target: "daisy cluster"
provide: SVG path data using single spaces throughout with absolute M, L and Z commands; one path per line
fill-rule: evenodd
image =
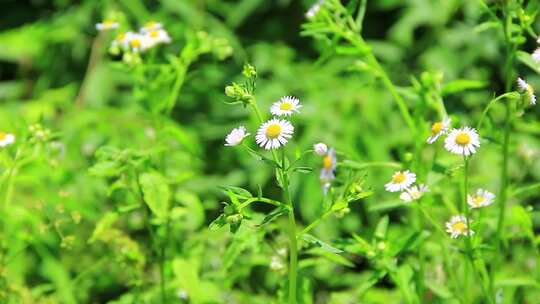
M 160 22 L 150 21 L 140 28 L 138 32 L 129 31 L 125 32 L 119 32 L 111 43 L 111 47 L 110 49 L 112 53 L 117 53 L 121 50 L 125 52 L 136 53 L 143 52 L 160 44 L 166 44 L 171 42 L 171 39 L 168 33 Z M 95 25 L 98 31 L 104 31 L 117 30 L 120 26 L 118 22 L 107 20 Z
M 274 116 L 271 119 L 261 124 L 255 136 L 256 142 L 259 146 L 267 150 L 279 148 L 287 143 L 294 133 L 294 126 L 287 120 L 280 117 L 285 117 L 290 116 L 295 113 L 299 113 L 299 109 L 303 106 L 300 103 L 299 99 L 291 96 L 285 96 L 273 104 L 270 109 L 270 113 Z M 234 129 L 225 137 L 225 146 L 235 146 L 241 144 L 244 138 L 250 135 L 244 126 L 239 127 Z
M 424 184 L 414 185 L 416 181 L 416 174 L 408 170 L 403 171 L 398 171 L 393 174 L 391 180 L 385 185 L 385 189 L 390 192 L 397 192 L 401 191 L 400 197 L 403 201 L 408 202 L 414 201 L 420 199 L 423 195 L 425 193 L 429 191 L 428 187 Z
M 432 124 L 431 129 L 431 134 L 427 139 L 427 143 L 432 144 L 445 134 L 444 146 L 449 152 L 467 157 L 475 153 L 480 145 L 479 135 L 475 129 L 470 127 L 464 127 L 457 129 L 451 129 L 451 122 L 450 118 L 444 118 L 443 120 Z M 416 174 L 408 170 L 395 172 L 392 176 L 392 179 L 385 185 L 385 189 L 390 192 L 397 192 L 401 191 L 400 198 L 404 201 L 409 202 L 417 200 L 421 198 L 423 194 L 429 191 L 428 187 L 424 184 L 414 185 L 416 181 Z M 456 238 L 462 235 L 467 236 L 471 236 L 475 233 L 469 227 L 471 220 L 462 215 L 457 215 L 450 218 L 446 225 L 446 230 L 452 238 Z M 486 190 L 482 189 L 478 189 L 476 193 L 471 195 L 467 195 L 467 203 L 471 209 L 479 208 L 491 205 L 494 201 L 496 195 Z

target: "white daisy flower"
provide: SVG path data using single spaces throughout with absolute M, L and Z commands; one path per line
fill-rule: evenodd
M 531 54 L 533 60 L 538 64 L 540 64 L 540 48 L 537 48 L 532 54 L 532 56 Z
M 467 156 L 474 154 L 476 150 L 480 145 L 479 136 L 477 132 L 474 128 L 468 127 L 464 127 L 459 129 L 452 129 L 448 135 L 445 140 L 445 148 L 450 152 L 455 154 L 459 154 Z
M 310 7 L 306 13 L 306 18 L 311 19 L 315 17 L 320 10 L 323 4 L 324 4 L 324 0 L 320 0 L 318 1 Z
M 404 171 L 398 171 L 393 174 L 392 179 L 389 183 L 385 184 L 385 189 L 390 192 L 393 192 L 402 191 L 406 189 L 416 181 L 416 174 L 411 172 L 408 170 Z
M 314 150 L 317 155 L 322 156 L 326 155 L 328 148 L 326 144 L 322 143 L 318 143 L 313 146 L 313 148 Z
M 492 204 L 495 198 L 494 194 L 486 190 L 482 189 L 478 189 L 475 195 L 467 195 L 467 201 L 468 205 L 472 208 L 478 208 L 488 206 Z
M 121 47 L 125 50 L 127 50 L 129 46 L 129 41 L 128 39 L 130 34 L 131 35 L 132 34 L 131 32 L 120 32 L 122 33 L 118 33 L 115 38 L 111 43 L 111 47 L 114 48 Z
M 15 137 L 14 135 L 9 133 L 5 133 L 0 131 L 0 147 L 4 147 L 13 144 L 15 141 Z
M 101 22 L 96 24 L 96 29 L 99 31 L 104 31 L 113 29 L 117 29 L 119 26 L 119 24 L 120 23 L 109 20 L 105 20 Z
M 139 33 L 127 32 L 125 35 L 125 42 L 127 45 L 126 44 L 125 48 L 130 50 L 135 53 L 141 52 L 145 50 L 150 46 L 148 38 L 146 36 Z
M 423 184 L 421 184 L 417 186 L 413 186 L 407 189 L 400 194 L 400 199 L 401 199 L 406 202 L 409 202 L 420 199 L 423 195 L 425 193 L 429 191 L 428 187 Z
M 239 127 L 234 129 L 226 136 L 225 141 L 226 141 L 225 146 L 234 146 L 238 145 L 242 142 L 244 138 L 250 135 L 250 133 L 246 133 L 246 129 L 243 125 Z
M 299 103 L 299 99 L 292 96 L 284 96 L 278 101 L 274 103 L 271 107 L 270 111 L 273 115 L 280 116 L 289 116 L 293 114 L 293 112 L 299 112 L 299 108 L 303 107 Z
M 162 29 L 162 23 L 154 21 L 150 21 L 146 23 L 145 23 L 141 29 L 139 30 L 143 33 L 146 33 L 152 31 L 156 31 Z
M 257 132 L 256 139 L 257 144 L 262 147 L 266 149 L 276 149 L 281 146 L 286 144 L 289 138 L 291 138 L 294 131 L 294 127 L 289 121 L 273 118 L 260 126 Z
M 334 149 L 329 149 L 327 153 L 323 158 L 323 162 L 320 174 L 320 179 L 324 194 L 326 193 L 331 185 L 331 181 L 335 179 L 335 175 L 334 172 L 337 165 L 337 161 L 336 154 Z
M 526 94 L 529 101 L 530 105 L 535 105 L 536 103 L 536 98 L 534 88 L 524 80 L 523 79 L 518 77 L 517 81 L 518 87 L 521 92 Z
M 157 29 L 159 30 L 152 30 L 144 33 L 145 36 L 148 41 L 149 47 L 152 47 L 159 44 L 164 43 L 170 43 L 171 39 L 169 35 L 166 30 L 161 29 Z
M 427 143 L 432 144 L 442 135 L 447 133 L 451 123 L 451 119 L 447 117 L 442 120 L 443 121 L 433 123 L 431 127 L 431 134 L 429 138 L 427 139 Z
M 465 217 L 466 216 L 461 215 L 457 215 L 452 217 L 451 218 L 447 223 L 446 221 L 446 230 L 450 235 L 452 238 L 456 238 L 462 235 L 466 236 L 470 236 L 474 235 L 474 231 L 470 230 L 467 224 L 472 222 Z

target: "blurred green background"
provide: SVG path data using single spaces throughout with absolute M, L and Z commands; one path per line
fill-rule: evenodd
M 258 70 L 257 99 L 264 110 L 285 94 L 299 97 L 304 107 L 295 121 L 294 147 L 305 150 L 318 141 L 326 142 L 353 161 L 405 161 L 414 143 L 388 92 L 368 73 L 364 73 L 354 55 L 339 55 L 300 33 L 305 13 L 313 1 L 213 0 L 23 1 L 3 0 L 0 22 L 0 129 L 25 139 L 30 124 L 39 123 L 53 131 L 54 139 L 36 151 L 32 162 L 19 168 L 7 217 L 8 261 L 2 272 L 2 287 L 11 297 L 10 303 L 157 303 L 157 263 L 141 212 L 127 208 L 136 200 L 122 191 L 111 191 L 112 176 L 93 167 L 99 161 L 96 151 L 105 146 L 132 151 L 142 151 L 156 158 L 171 187 L 178 218 L 171 225 L 172 240 L 168 251 L 170 261 L 168 293 L 179 303 L 274 303 L 284 279 L 283 272 L 267 270 L 272 255 L 287 244 L 276 224 L 262 230 L 243 228 L 234 236 L 225 229 L 210 232 L 207 225 L 220 214 L 225 197 L 219 187 L 223 185 L 241 186 L 256 192 L 259 184 L 268 197 L 280 195 L 269 170 L 240 150 L 223 147 L 224 137 L 232 128 L 244 123 L 253 134 L 258 125 L 246 109 L 225 104 L 224 85 L 238 79 L 244 62 L 252 63 Z M 442 85 L 442 96 L 449 112 L 458 124 L 475 124 L 490 98 L 503 92 L 502 62 L 504 54 L 501 33 L 486 23 L 486 14 L 476 1 L 379 0 L 368 2 L 363 34 L 407 101 L 417 122 L 426 132 L 436 115 L 424 106 L 431 86 Z M 175 80 L 166 66 L 147 71 L 143 78 L 121 62 L 121 58 L 107 54 L 108 37 L 99 36 L 94 26 L 112 11 L 121 12 L 133 29 L 152 19 L 162 22 L 174 41 L 156 50 L 155 65 L 168 63 L 168 56 L 177 56 L 195 32 L 202 31 L 226 41 L 233 51 L 227 59 L 204 53 L 190 65 L 170 119 L 152 112 L 152 105 L 168 97 Z M 400 303 L 399 293 L 391 282 L 385 279 L 366 292 L 361 285 L 370 274 L 366 259 L 348 255 L 348 261 L 332 261 L 328 257 L 315 255 L 303 258 L 312 279 L 308 287 L 315 303 Z M 368 170 L 365 186 L 377 194 L 354 205 L 344 218 L 330 218 L 315 230 L 320 239 L 336 240 L 354 233 L 368 236 L 381 216 L 389 213 L 394 236 L 407 226 L 395 196 L 383 193 L 383 185 L 393 171 L 389 168 Z M 513 138 L 510 168 L 513 188 L 540 179 L 538 106 L 517 124 L 518 133 Z M 491 173 L 500 162 L 497 137 L 504 114 L 503 107 L 496 104 L 483 134 L 491 134 L 472 164 L 472 183 L 495 189 L 500 181 Z M 321 210 L 322 197 L 316 172 L 293 179 L 293 194 L 301 226 L 313 221 Z M 525 246 L 517 229 L 514 253 L 505 266 L 508 270 L 537 268 L 536 251 Z M 444 184 L 434 184 L 431 202 L 435 206 L 458 195 L 446 192 Z M 537 190 L 511 199 L 515 206 L 538 206 Z M 98 240 L 92 240 L 96 226 L 114 213 L 120 215 Z M 522 63 L 517 70 L 533 84 L 540 84 L 539 76 Z M 4 179 L 14 147 L 6 150 L 0 169 Z M 454 91 L 448 84 L 466 78 L 467 86 Z M 443 156 L 440 163 L 452 167 L 453 157 Z M 535 48 L 534 38 L 524 44 L 528 53 Z M 538 299 L 538 291 L 517 299 Z M 533 225 L 538 229 L 538 213 L 532 212 Z M 318 162 L 314 156 L 307 163 L 317 168 Z M 157 134 L 156 125 L 164 127 Z M 263 206 L 254 210 L 267 212 Z

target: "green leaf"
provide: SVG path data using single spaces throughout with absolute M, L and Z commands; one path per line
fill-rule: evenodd
M 540 73 L 540 65 L 534 61 L 529 53 L 522 51 L 517 51 L 517 59 L 524 64 L 533 70 L 537 73 Z
M 293 167 L 293 172 L 306 173 L 310 173 L 314 170 L 310 167 L 295 167 L 294 169 Z
M 217 230 L 227 224 L 226 216 L 225 214 L 221 214 L 219 217 L 212 221 L 209 225 L 209 229 L 213 231 Z
M 258 226 L 259 227 L 261 227 L 273 221 L 282 215 L 286 214 L 289 212 L 289 208 L 288 208 L 284 206 L 276 208 L 272 211 L 272 212 L 268 214 Z
M 377 238 L 381 239 L 385 239 L 388 226 L 389 222 L 389 219 L 387 215 L 384 215 L 379 221 L 376 227 L 374 235 Z
M 248 199 L 253 197 L 251 193 L 247 190 L 239 187 L 231 186 L 224 186 L 222 187 L 226 192 L 227 190 L 235 194 L 238 198 L 243 199 Z
M 442 92 L 441 92 L 443 96 L 468 90 L 479 89 L 484 88 L 487 84 L 486 82 L 477 80 L 459 79 L 457 79 L 449 82 L 443 85 L 442 90 Z
M 155 215 L 159 218 L 165 218 L 168 212 L 170 200 L 170 190 L 166 179 L 160 174 L 156 172 L 147 172 L 149 173 L 144 173 L 139 176 L 139 180 L 142 190 L 145 202 L 154 215 Z
M 108 231 L 116 221 L 118 218 L 118 214 L 114 212 L 107 212 L 97 223 L 95 228 L 88 242 L 88 243 L 92 243 L 98 240 L 103 240 L 104 237 L 107 237 Z
M 119 162 L 111 161 L 102 161 L 97 163 L 89 169 L 89 173 L 94 176 L 101 177 L 109 177 L 116 176 L 120 175 L 120 174 L 122 170 L 122 166 Z
M 319 247 L 323 250 L 332 253 L 340 253 L 344 252 L 340 249 L 336 248 L 329 244 L 324 242 L 312 235 L 308 234 L 303 234 L 305 235 L 302 235 L 303 240 L 310 244 L 312 244 Z

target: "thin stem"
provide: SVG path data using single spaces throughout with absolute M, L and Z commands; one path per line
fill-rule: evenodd
M 398 93 L 396 88 L 386 72 L 382 67 L 376 58 L 371 52 L 367 56 L 369 61 L 373 66 L 376 70 L 383 83 L 393 97 L 399 109 L 401 114 L 413 136 L 416 134 L 416 128 L 412 117 L 409 111 L 403 98 Z

